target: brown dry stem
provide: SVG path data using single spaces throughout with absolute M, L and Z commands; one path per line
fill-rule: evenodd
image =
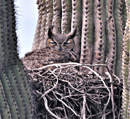
M 119 78 L 116 76 L 110 73 L 108 68 L 106 65 L 102 64 L 98 64 L 92 65 L 88 64 L 84 65 L 77 63 L 59 63 L 57 64 L 53 64 L 44 66 L 38 69 L 28 69 L 29 74 L 32 78 L 31 83 L 31 85 L 33 92 L 35 103 L 35 111 L 34 111 L 37 119 L 44 119 L 48 118 L 55 119 L 95 119 L 100 119 L 113 118 L 113 119 L 121 117 L 120 108 L 121 108 L 121 104 L 122 84 Z M 106 75 L 102 76 L 93 70 L 95 66 L 106 67 L 107 70 Z M 82 72 L 79 74 L 80 67 L 82 67 Z

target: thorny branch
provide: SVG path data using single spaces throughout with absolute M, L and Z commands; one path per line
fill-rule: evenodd
M 31 85 L 32 83 L 32 89 L 35 93 L 34 94 L 34 100 L 36 101 L 35 106 L 36 110 L 37 110 L 41 111 L 42 112 L 34 115 L 38 115 L 38 119 L 42 119 L 44 114 L 44 117 L 48 118 L 65 119 L 95 119 L 93 118 L 100 119 L 111 118 L 115 119 L 116 117 L 120 117 L 120 112 L 119 107 L 121 107 L 120 103 L 121 101 L 122 85 L 119 78 L 116 76 L 110 73 L 108 67 L 104 64 L 98 64 L 92 65 L 88 64 L 84 65 L 77 63 L 60 63 L 56 64 L 48 65 L 42 67 L 38 69 L 34 69 L 30 70 L 28 68 L 29 73 L 32 78 Z M 102 76 L 96 72 L 91 68 L 95 66 L 107 67 L 108 71 L 105 76 Z M 83 69 L 82 73 L 80 75 L 79 72 L 81 66 Z M 89 71 L 92 73 L 87 74 L 85 73 Z M 114 101 L 118 99 L 118 103 Z

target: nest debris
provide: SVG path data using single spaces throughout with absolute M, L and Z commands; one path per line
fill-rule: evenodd
M 92 65 L 82 65 L 78 63 L 61 63 L 57 64 L 47 65 L 37 69 L 28 69 L 28 74 L 32 77 L 30 81 L 34 99 L 34 114 L 36 119 L 120 119 L 121 117 L 122 85 L 122 83 L 119 78 L 109 72 L 110 71 L 106 72 L 106 76 L 102 76 L 98 74 L 98 73 L 94 71 Z M 100 66 L 107 67 L 106 65 L 102 65 Z M 81 68 L 82 68 L 82 72 L 79 72 Z

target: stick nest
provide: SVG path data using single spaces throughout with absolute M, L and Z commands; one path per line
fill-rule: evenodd
M 121 105 L 122 97 L 121 99 L 122 91 L 122 84 L 119 78 L 114 75 L 109 73 L 106 69 L 106 73 L 103 77 L 93 70 L 94 66 L 90 65 L 83 65 L 76 63 L 63 63 L 61 64 L 57 64 L 49 65 L 42 67 L 38 69 L 28 70 L 29 75 L 33 78 L 30 81 L 34 99 L 34 114 L 36 119 L 112 119 L 116 118 L 117 119 L 121 118 Z M 102 65 L 100 66 L 104 67 L 108 66 Z

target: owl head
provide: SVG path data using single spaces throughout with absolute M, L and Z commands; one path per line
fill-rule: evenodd
M 46 46 L 53 50 L 60 52 L 65 51 L 72 51 L 74 49 L 75 45 L 73 38 L 76 36 L 76 31 L 78 30 L 75 29 L 71 32 L 68 34 L 55 34 L 52 30 L 52 28 L 49 28 L 48 33 L 48 38 L 46 42 Z

